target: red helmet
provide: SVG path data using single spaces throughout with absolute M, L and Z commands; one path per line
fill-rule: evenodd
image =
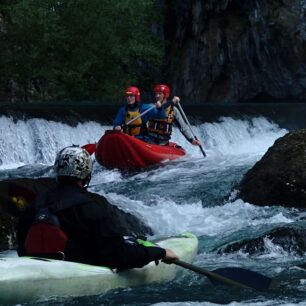
M 128 95 L 134 95 L 135 97 L 135 101 L 138 102 L 140 101 L 140 92 L 138 88 L 134 86 L 130 86 L 132 87 L 128 87 L 125 91 L 125 95 L 127 96 Z
M 155 85 L 154 89 L 154 93 L 156 93 L 160 92 L 164 94 L 165 98 L 168 98 L 170 95 L 170 89 L 167 85 L 161 84 L 157 84 L 159 85 Z

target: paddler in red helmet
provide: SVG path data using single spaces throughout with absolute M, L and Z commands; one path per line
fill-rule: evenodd
M 154 108 L 154 104 L 147 104 L 141 103 L 141 96 L 139 88 L 135 86 L 131 86 L 125 89 L 126 104 L 120 108 L 118 112 L 114 121 L 114 130 L 121 131 L 129 135 L 134 136 L 145 136 L 147 133 L 146 124 L 149 116 L 150 117 L 158 119 L 162 119 L 165 115 L 164 111 L 161 107 L 161 102 L 157 102 Z M 145 113 L 142 115 L 140 114 Z
M 165 112 L 165 116 L 162 118 L 158 118 L 150 116 L 148 120 L 147 126 L 148 134 L 148 142 L 161 145 L 168 145 L 171 138 L 173 127 L 173 122 L 177 125 L 179 129 L 186 139 L 193 145 L 201 146 L 200 141 L 194 138 L 182 116 L 179 109 L 174 105 L 180 102 L 180 98 L 176 96 L 173 96 L 172 103 L 167 100 L 170 96 L 170 89 L 168 85 L 162 84 L 158 84 L 154 86 L 154 91 L 156 103 L 161 103 L 163 108 Z

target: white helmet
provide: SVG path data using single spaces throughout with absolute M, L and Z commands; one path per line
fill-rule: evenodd
M 93 166 L 92 160 L 90 154 L 84 149 L 77 146 L 70 146 L 61 150 L 57 155 L 54 166 L 54 170 L 57 177 L 66 176 L 70 177 L 74 177 L 83 180 L 90 180 Z

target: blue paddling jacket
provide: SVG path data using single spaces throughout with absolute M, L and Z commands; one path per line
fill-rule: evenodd
M 132 136 L 147 135 L 147 123 L 149 118 L 160 119 L 165 118 L 165 110 L 162 108 L 154 108 L 142 116 L 141 116 L 128 125 L 127 124 L 128 122 L 140 114 L 146 111 L 150 108 L 152 108 L 153 104 L 145 104 L 137 102 L 131 105 L 122 106 L 119 110 L 115 118 L 114 123 L 114 127 L 121 126 L 123 132 Z

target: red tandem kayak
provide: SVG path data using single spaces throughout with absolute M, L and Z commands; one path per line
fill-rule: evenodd
M 108 130 L 101 138 L 97 144 L 95 153 L 97 162 L 107 168 L 117 168 L 121 170 L 139 170 L 162 162 L 168 160 L 174 160 L 187 154 L 183 148 L 174 143 L 164 146 L 147 143 L 132 136 L 122 133 L 118 131 Z

